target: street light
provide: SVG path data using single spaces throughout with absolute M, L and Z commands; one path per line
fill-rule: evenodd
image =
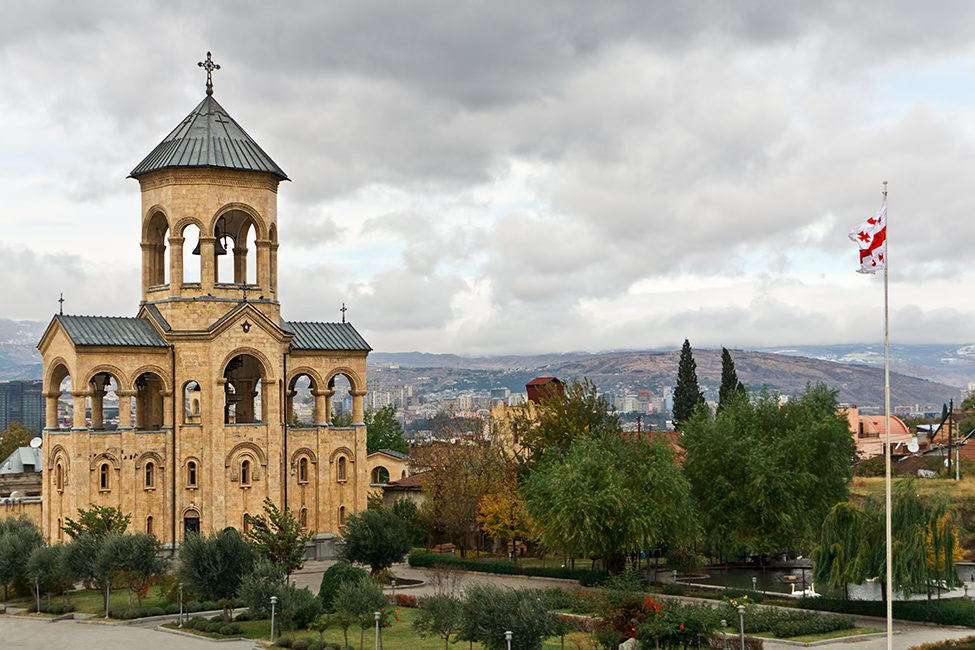
M 396 595 L 395 590 L 396 586 L 396 582 L 395 578 L 391 578 L 392 596 L 393 602 L 395 605 L 396 601 L 395 597 Z
M 507 644 L 507 650 L 511 650 L 511 643 L 513 636 L 512 632 L 510 631 L 506 631 L 505 633 L 505 637 Z
M 37 608 L 36 610 L 39 615 L 40 611 L 40 594 L 39 579 L 39 575 L 35 580 L 35 587 L 37 603 Z
M 381 614 L 378 610 L 374 614 L 376 626 L 376 635 L 375 650 L 379 650 L 379 641 L 380 629 L 379 629 Z
M 757 591 L 757 578 L 756 576 L 752 576 L 752 583 L 753 591 Z
M 271 607 L 271 639 L 272 645 L 274 642 L 274 626 L 275 610 L 275 606 L 278 599 L 275 595 L 270 597 Z
M 180 593 L 180 601 L 179 622 L 179 628 L 183 628 L 183 593 L 184 583 L 180 581 L 179 585 Z
M 745 605 L 738 605 L 737 608 L 740 620 L 740 630 L 741 650 L 745 650 L 744 625 L 744 621 Z
M 722 630 L 722 639 L 723 643 L 722 647 L 726 649 L 727 647 L 727 640 L 726 636 L 727 630 L 727 621 L 723 618 L 720 623 Z

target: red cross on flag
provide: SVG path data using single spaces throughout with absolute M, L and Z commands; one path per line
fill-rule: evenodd
M 878 212 L 850 233 L 849 238 L 859 245 L 861 266 L 857 272 L 867 274 L 874 274 L 879 270 L 885 269 L 887 261 L 886 250 L 886 216 L 887 206 L 885 200 Z

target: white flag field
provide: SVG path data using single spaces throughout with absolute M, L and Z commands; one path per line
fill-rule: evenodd
M 874 274 L 879 270 L 885 269 L 887 261 L 886 250 L 886 221 L 887 205 L 885 200 L 877 213 L 850 233 L 849 238 L 859 245 L 860 253 L 860 267 L 857 272 L 867 274 Z

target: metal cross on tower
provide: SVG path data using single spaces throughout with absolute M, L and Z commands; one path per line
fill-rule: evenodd
M 222 67 L 211 60 L 211 52 L 207 51 L 207 58 L 205 62 L 198 62 L 198 66 L 205 69 L 207 73 L 206 94 L 209 96 L 213 94 L 212 77 L 212 70 L 218 70 Z
M 342 303 L 342 307 L 340 310 L 342 313 L 342 323 L 345 323 L 345 313 L 347 309 L 344 302 Z
M 63 294 L 62 292 L 58 301 L 59 303 L 59 314 L 63 316 L 63 305 L 64 301 Z

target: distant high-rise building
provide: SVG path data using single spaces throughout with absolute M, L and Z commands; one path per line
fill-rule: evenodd
M 45 425 L 45 400 L 42 392 L 43 382 L 39 380 L 29 380 L 25 381 L 13 381 L 0 383 L 0 431 L 6 430 L 14 422 L 19 422 L 32 431 L 40 433 Z

